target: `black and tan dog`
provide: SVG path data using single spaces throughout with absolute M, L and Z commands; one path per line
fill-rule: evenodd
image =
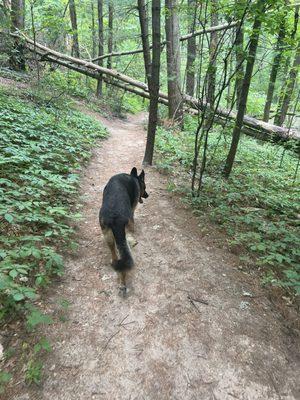
M 102 206 L 99 214 L 100 225 L 106 241 L 112 253 L 112 266 L 120 275 L 121 286 L 120 290 L 125 294 L 127 290 L 126 285 L 126 273 L 133 267 L 134 263 L 126 238 L 126 229 L 133 231 L 134 217 L 134 212 L 138 202 L 143 203 L 142 198 L 148 198 L 145 182 L 145 174 L 143 169 L 140 175 L 137 174 L 137 170 L 134 166 L 130 174 L 123 173 L 113 176 L 109 181 L 104 189 Z M 117 250 L 119 254 L 118 258 Z

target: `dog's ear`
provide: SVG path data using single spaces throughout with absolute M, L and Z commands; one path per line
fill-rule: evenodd
M 139 176 L 139 179 L 140 177 L 143 181 L 145 177 L 145 173 L 143 169 L 141 173 Z
M 131 171 L 130 175 L 134 177 L 138 177 L 137 172 L 137 171 L 136 167 L 133 167 Z

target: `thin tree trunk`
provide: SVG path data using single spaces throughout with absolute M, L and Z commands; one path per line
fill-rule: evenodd
M 165 24 L 167 47 L 167 69 L 168 83 L 169 113 L 169 118 L 174 120 L 180 124 L 183 122 L 183 111 L 181 87 L 180 76 L 180 45 L 179 22 L 176 8 L 177 4 L 176 0 L 165 0 Z
M 290 42 L 293 43 L 295 39 L 298 27 L 299 17 L 299 13 L 300 5 L 296 5 L 295 8 L 294 16 L 293 29 L 290 36 Z M 288 74 L 290 67 L 292 55 L 290 50 L 289 54 L 290 53 L 286 58 L 285 63 L 283 70 L 283 75 L 285 78 L 289 75 Z M 284 94 L 283 92 L 286 84 L 286 80 L 285 79 L 282 85 L 279 100 Z
M 78 36 L 77 17 L 76 11 L 75 0 L 69 0 L 69 8 L 70 16 L 72 31 L 73 42 L 72 43 L 72 55 L 77 58 L 80 58 L 79 43 Z
M 160 0 L 152 0 L 152 42 L 153 44 L 152 55 L 151 76 L 149 89 L 150 95 L 150 99 L 149 116 L 148 123 L 147 140 L 143 164 L 148 165 L 152 165 L 154 147 L 156 130 L 158 117 L 158 109 L 159 87 L 160 63 L 161 46 L 160 39 L 160 22 L 161 4 Z
M 112 53 L 113 49 L 113 27 L 114 13 L 114 9 L 112 1 L 111 0 L 109 1 L 108 10 L 108 27 L 109 31 L 108 40 L 108 52 L 109 54 Z M 107 64 L 107 68 L 111 69 L 112 67 L 112 57 L 108 57 Z
M 223 174 L 227 179 L 231 172 L 239 142 L 245 114 L 250 85 L 252 77 L 252 74 L 256 56 L 257 49 L 261 27 L 262 21 L 262 14 L 264 11 L 264 0 L 258 0 L 256 13 L 253 25 L 252 33 L 250 39 L 249 49 L 247 61 L 246 69 L 241 92 L 240 97 L 236 120 L 233 132 L 231 146 L 228 154 L 223 172 Z
M 94 0 L 91 0 L 91 18 L 92 42 L 92 58 L 95 58 L 96 56 L 96 34 L 95 17 L 95 13 Z
M 297 48 L 294 60 L 293 65 L 289 73 L 283 98 L 279 108 L 278 109 L 274 121 L 275 125 L 282 126 L 286 118 L 289 107 L 292 97 L 296 82 L 298 74 L 300 63 L 300 43 L 299 41 Z
M 230 109 L 234 95 L 235 94 L 231 95 L 232 85 L 232 81 L 231 78 L 228 82 L 228 85 L 226 97 L 226 106 L 229 110 Z M 229 68 L 228 75 L 231 76 L 233 72 L 233 55 L 232 52 L 229 58 Z M 231 39 L 231 45 L 232 47 L 234 38 L 232 41 Z
M 280 26 L 279 31 L 273 62 L 270 74 L 269 84 L 268 86 L 267 97 L 264 109 L 263 121 L 268 122 L 270 117 L 270 111 L 274 93 L 275 85 L 282 57 L 282 46 L 284 41 L 285 35 L 285 20 L 283 20 Z
M 11 31 L 13 32 L 17 30 L 24 30 L 25 26 L 25 0 L 11 0 Z M 25 70 L 25 66 L 24 47 L 21 40 L 19 38 L 15 38 L 13 47 L 10 59 L 10 65 L 13 69 L 18 70 Z
M 236 60 L 236 66 L 238 67 L 236 75 L 236 80 L 235 84 L 236 94 L 235 92 L 236 100 L 236 108 L 238 109 L 243 84 L 244 72 L 244 66 L 243 64 L 245 56 L 244 55 L 244 30 L 242 25 L 238 25 L 236 28 L 235 50 Z M 239 7 L 240 2 L 241 1 L 237 0 L 235 1 L 236 7 Z
M 207 100 L 210 105 L 213 106 L 214 102 L 215 91 L 216 85 L 216 74 L 217 72 L 216 61 L 218 41 L 218 36 L 217 32 L 212 32 L 210 36 L 209 51 L 209 64 L 208 68 L 207 95 Z M 218 6 L 217 0 L 211 0 L 211 26 L 214 26 L 218 24 L 218 16 L 217 12 Z
M 138 0 L 138 8 L 141 33 L 143 52 L 145 70 L 146 80 L 148 84 L 149 88 L 150 86 L 151 72 L 151 57 L 150 52 L 149 35 L 148 22 L 147 7 L 145 3 L 145 0 Z
M 103 32 L 103 0 L 98 0 L 97 5 L 98 3 L 98 41 L 99 39 L 98 46 L 98 55 L 100 58 L 103 54 L 104 50 L 104 45 L 103 41 L 104 37 Z M 101 73 L 97 83 L 97 88 L 96 93 L 97 97 L 101 97 L 103 93 L 103 82 L 102 75 Z M 98 63 L 99 66 L 103 66 L 103 60 L 99 58 Z
M 287 88 L 288 88 L 289 81 L 289 77 L 292 70 L 293 69 L 291 69 L 289 74 L 289 70 L 291 61 L 291 55 L 289 55 L 286 60 L 284 70 L 284 80 L 281 87 L 278 104 L 276 112 L 274 119 L 274 123 L 277 125 L 282 126 L 283 121 L 280 125 L 280 121 L 286 119 L 281 117 L 281 113 L 283 109 L 283 105 Z M 298 4 L 295 8 L 293 30 L 290 37 L 291 43 L 293 43 L 295 39 L 297 33 L 299 18 L 299 11 L 300 7 Z
M 187 41 L 187 58 L 186 69 L 187 73 L 186 78 L 186 93 L 191 96 L 194 96 L 195 86 L 195 71 L 196 49 L 196 36 L 191 36 Z M 191 19 L 190 17 L 189 32 L 192 33 L 195 31 L 196 18 L 197 12 L 197 4 L 196 0 L 188 0 L 188 14 L 193 17 Z

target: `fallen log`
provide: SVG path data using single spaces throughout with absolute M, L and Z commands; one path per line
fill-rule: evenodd
M 106 68 L 84 60 L 78 59 L 51 49 L 38 43 L 34 43 L 34 41 L 22 34 L 26 46 L 29 50 L 38 54 L 42 60 L 53 62 L 91 77 L 97 79 L 99 78 L 99 73 L 114 79 L 114 80 L 123 82 L 122 86 L 118 85 L 124 89 L 143 97 L 148 98 L 149 93 L 147 85 L 115 70 Z M 264 140 L 282 140 L 284 141 L 292 139 L 300 141 L 300 132 L 294 129 L 289 129 L 267 123 L 246 115 L 244 118 L 244 124 L 243 131 L 246 133 Z M 203 111 L 209 107 L 209 103 L 201 102 L 197 99 L 187 95 L 182 96 L 184 102 L 193 109 Z M 218 120 L 235 120 L 237 116 L 235 112 L 220 108 L 218 108 L 215 113 Z M 160 91 L 159 98 L 160 103 L 167 105 L 168 95 Z M 114 81 L 106 80 L 109 83 L 117 85 Z

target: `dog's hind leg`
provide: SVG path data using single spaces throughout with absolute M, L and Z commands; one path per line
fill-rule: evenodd
M 115 240 L 112 230 L 108 228 L 102 228 L 103 233 L 107 244 L 111 252 L 112 256 L 112 263 L 113 263 L 118 260 L 118 259 Z
M 134 233 L 134 219 L 133 218 L 129 219 L 129 220 L 126 227 L 129 232 Z
M 133 218 L 131 219 L 130 219 L 126 227 L 126 231 L 128 232 L 127 239 L 128 244 L 133 248 L 134 247 L 138 244 L 137 240 L 135 239 L 133 235 L 134 233 L 134 222 Z
M 122 296 L 125 297 L 127 293 L 126 279 L 126 275 L 127 275 L 126 271 L 121 271 L 119 274 L 120 280 L 120 284 L 119 291 Z

